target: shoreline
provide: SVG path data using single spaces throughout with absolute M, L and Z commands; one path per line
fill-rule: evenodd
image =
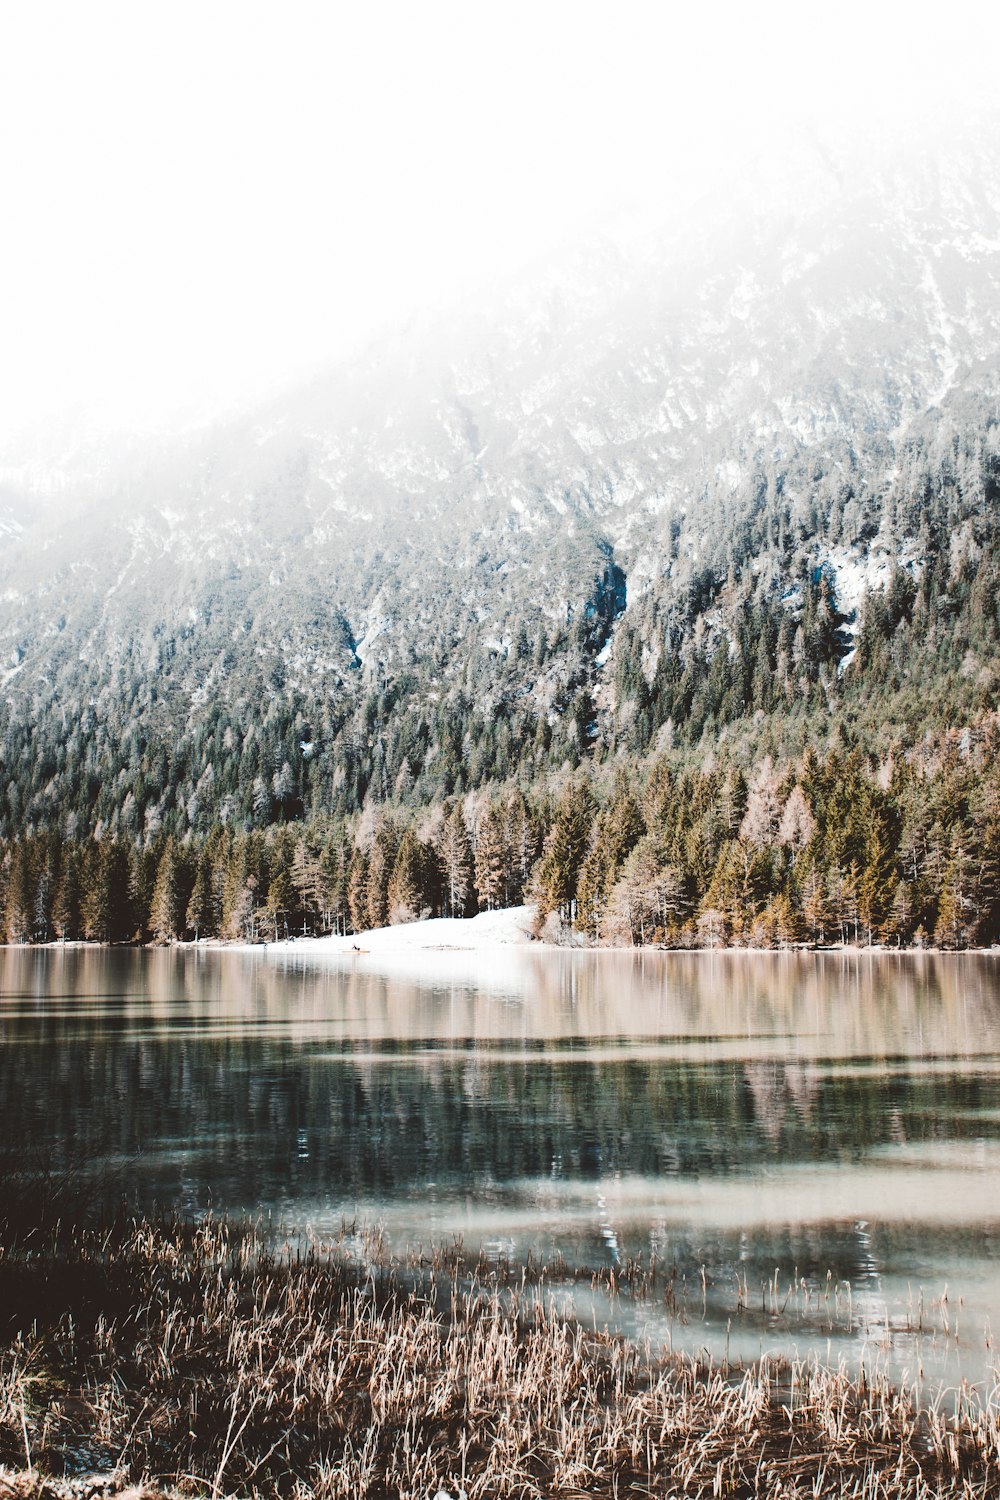
M 7 1310 L 0 1350 L 0 1498 L 253 1493 L 264 1500 L 307 1494 L 330 1500 L 401 1493 L 441 1497 L 610 1496 L 618 1493 L 834 1497 L 848 1492 L 861 1500 L 923 1500 L 1000 1491 L 998 1386 L 966 1387 L 953 1403 L 918 1383 L 894 1383 L 876 1367 L 857 1375 L 820 1363 L 685 1356 L 593 1325 L 562 1300 L 581 1282 L 572 1267 L 509 1264 L 451 1248 L 404 1260 L 388 1256 L 377 1231 L 359 1245 L 349 1230 L 331 1241 L 271 1249 L 247 1223 L 205 1216 L 194 1220 L 139 1220 L 81 1230 L 10 1228 L 0 1236 L 0 1299 Z M 669 1271 L 632 1263 L 605 1273 L 604 1291 L 642 1306 L 670 1295 Z
M 893 945 L 852 943 L 799 943 L 768 947 L 732 943 L 716 947 L 689 947 L 658 944 L 637 945 L 597 943 L 587 940 L 557 942 L 533 936 L 534 907 L 524 906 L 485 911 L 469 918 L 429 918 L 341 935 L 290 934 L 286 937 L 249 940 L 216 937 L 145 943 L 132 942 L 112 943 L 82 939 L 0 944 L 0 950 L 81 950 L 128 949 L 154 951 L 268 953 L 297 951 L 315 957 L 399 957 L 448 952 L 495 954 L 500 951 L 589 954 L 676 955 L 710 957 L 784 957 L 809 955 L 887 957 L 1000 957 L 1000 944 L 953 949 L 932 945 Z

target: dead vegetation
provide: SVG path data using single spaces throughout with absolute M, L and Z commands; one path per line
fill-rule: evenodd
M 813 1366 L 765 1364 L 746 1369 L 672 1356 L 583 1325 L 558 1308 L 562 1294 L 545 1275 L 500 1273 L 447 1256 L 429 1265 L 391 1262 L 373 1242 L 275 1254 L 252 1231 L 208 1218 L 194 1225 L 139 1223 L 66 1235 L 54 1230 L 0 1250 L 0 1494 L 84 1500 L 128 1490 L 360 1500 L 360 1496 L 485 1497 L 689 1495 L 931 1500 L 932 1496 L 990 1497 L 1000 1492 L 1000 1425 L 994 1401 L 963 1391 L 926 1406 L 881 1378 L 859 1378 Z

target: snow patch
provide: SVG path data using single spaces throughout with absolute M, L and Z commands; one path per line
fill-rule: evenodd
M 905 545 L 898 552 L 876 542 L 869 550 L 857 545 L 834 547 L 817 556 L 817 565 L 830 576 L 838 608 L 844 614 L 855 615 L 864 595 L 871 592 L 882 592 L 887 587 L 895 567 L 903 568 L 919 578 L 924 563 L 912 542 Z M 856 628 L 856 623 L 844 627 L 851 632 Z
M 325 961 L 344 962 L 374 970 L 417 971 L 425 975 L 440 971 L 456 978 L 465 973 L 488 984 L 500 976 L 499 959 L 505 951 L 512 960 L 531 943 L 536 908 L 530 905 L 482 913 L 473 918 L 438 918 L 375 929 L 349 936 L 330 936 L 253 946 L 249 950 L 279 962 Z M 486 970 L 482 964 L 488 955 Z
M 939 388 L 929 398 L 929 405 L 939 405 L 951 387 L 958 368 L 959 361 L 954 349 L 955 332 L 953 323 L 947 313 L 943 297 L 929 259 L 925 263 L 921 286 L 931 304 L 934 316 L 928 319 L 930 332 L 937 334 L 943 346 L 941 365 L 942 376 Z
M 733 459 L 727 459 L 718 465 L 716 469 L 716 477 L 720 486 L 726 486 L 731 494 L 738 489 L 743 479 L 743 470 L 741 465 Z
M 856 655 L 855 642 L 860 622 L 857 613 L 866 594 L 882 592 L 887 588 L 895 568 L 902 568 L 919 578 L 925 561 L 917 555 L 915 544 L 911 541 L 897 551 L 877 543 L 868 549 L 858 545 L 831 548 L 817 558 L 818 567 L 830 578 L 836 603 L 840 612 L 848 617 L 840 628 L 851 644 L 838 664 L 838 674 L 844 674 Z
M 368 654 L 375 641 L 387 630 L 391 622 L 390 617 L 384 615 L 380 615 L 371 620 L 363 636 L 357 641 L 354 649 L 356 657 L 364 666 Z

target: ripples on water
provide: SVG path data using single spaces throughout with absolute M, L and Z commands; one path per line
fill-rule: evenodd
M 85 1163 L 97 1194 L 194 1212 L 210 1206 L 325 1235 L 350 1219 L 384 1224 L 392 1247 L 462 1242 L 493 1255 L 554 1257 L 587 1267 L 656 1262 L 659 1291 L 644 1308 L 600 1310 L 679 1348 L 709 1345 L 751 1358 L 765 1348 L 885 1358 L 900 1374 L 978 1378 L 993 1364 L 989 1320 L 1000 1322 L 1000 961 L 988 956 L 569 954 L 520 949 L 407 956 L 376 967 L 375 957 L 316 960 L 296 947 L 264 953 L 0 950 L 0 1123 L 6 1138 L 59 1162 Z

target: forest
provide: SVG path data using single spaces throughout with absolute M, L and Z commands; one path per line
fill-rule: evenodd
M 15 839 L 58 827 L 68 840 L 111 835 L 144 847 L 168 834 L 185 845 L 204 842 L 218 823 L 234 831 L 357 816 L 367 807 L 425 808 L 489 788 L 535 788 L 568 771 L 648 763 L 659 753 L 678 748 L 697 766 L 714 746 L 742 755 L 745 774 L 762 753 L 778 761 L 833 748 L 840 726 L 877 757 L 911 751 L 927 733 L 978 723 L 1000 695 L 1000 424 L 988 399 L 966 397 L 872 460 L 848 446 L 751 467 L 738 490 L 707 488 L 682 510 L 667 510 L 645 526 L 645 563 L 616 551 L 591 523 L 475 540 L 475 571 L 456 575 L 435 560 L 436 531 L 394 540 L 373 525 L 353 619 L 368 595 L 406 601 L 378 616 L 384 627 L 361 661 L 342 641 L 338 577 L 291 576 L 285 589 L 250 595 L 250 580 L 213 564 L 180 621 L 168 622 L 148 598 L 157 574 L 92 637 L 83 636 L 80 576 L 90 578 L 99 549 L 79 576 L 71 571 L 33 648 L 23 622 L 0 696 L 0 838 Z M 309 654 L 323 647 L 339 665 L 321 672 Z M 851 568 L 863 586 L 846 588 Z
M 422 809 L 373 806 L 355 817 L 292 821 L 240 832 L 218 824 L 204 839 L 182 841 L 167 833 L 141 847 L 120 836 L 68 841 L 53 832 L 30 835 L 2 847 L 2 911 L 7 942 L 165 942 L 218 938 L 255 942 L 334 932 L 345 933 L 433 916 L 460 916 L 535 901 L 539 934 L 557 941 L 702 947 L 853 943 L 961 948 L 995 942 L 1000 933 L 1000 719 L 992 714 L 974 732 L 940 735 L 913 754 L 877 759 L 844 741 L 822 757 L 812 750 L 782 764 L 765 755 L 748 768 L 716 756 L 694 769 L 670 753 L 603 777 L 579 768 L 542 790 L 471 794 Z
M 957 947 L 992 943 L 999 935 L 1000 783 L 996 770 L 1000 684 L 1000 424 L 986 402 L 971 402 L 915 427 L 885 474 L 869 474 L 854 453 L 812 474 L 804 460 L 763 469 L 737 494 L 706 493 L 690 513 L 665 523 L 659 581 L 639 591 L 601 541 L 565 540 L 584 592 L 550 616 L 526 566 L 501 633 L 485 639 L 463 626 L 455 593 L 414 592 L 424 613 L 394 645 L 388 625 L 375 654 L 323 687 L 295 685 L 286 660 L 260 644 L 242 660 L 191 623 L 175 638 L 118 636 L 119 657 L 92 661 L 63 642 L 60 668 L 45 666 L 32 693 L 16 663 L 0 723 L 0 913 L 8 942 L 285 938 L 537 902 L 539 931 L 580 942 L 698 946 L 848 942 Z M 848 563 L 862 579 L 854 598 L 843 591 Z M 240 636 L 223 610 L 218 639 Z M 507 579 L 484 552 L 486 574 Z

